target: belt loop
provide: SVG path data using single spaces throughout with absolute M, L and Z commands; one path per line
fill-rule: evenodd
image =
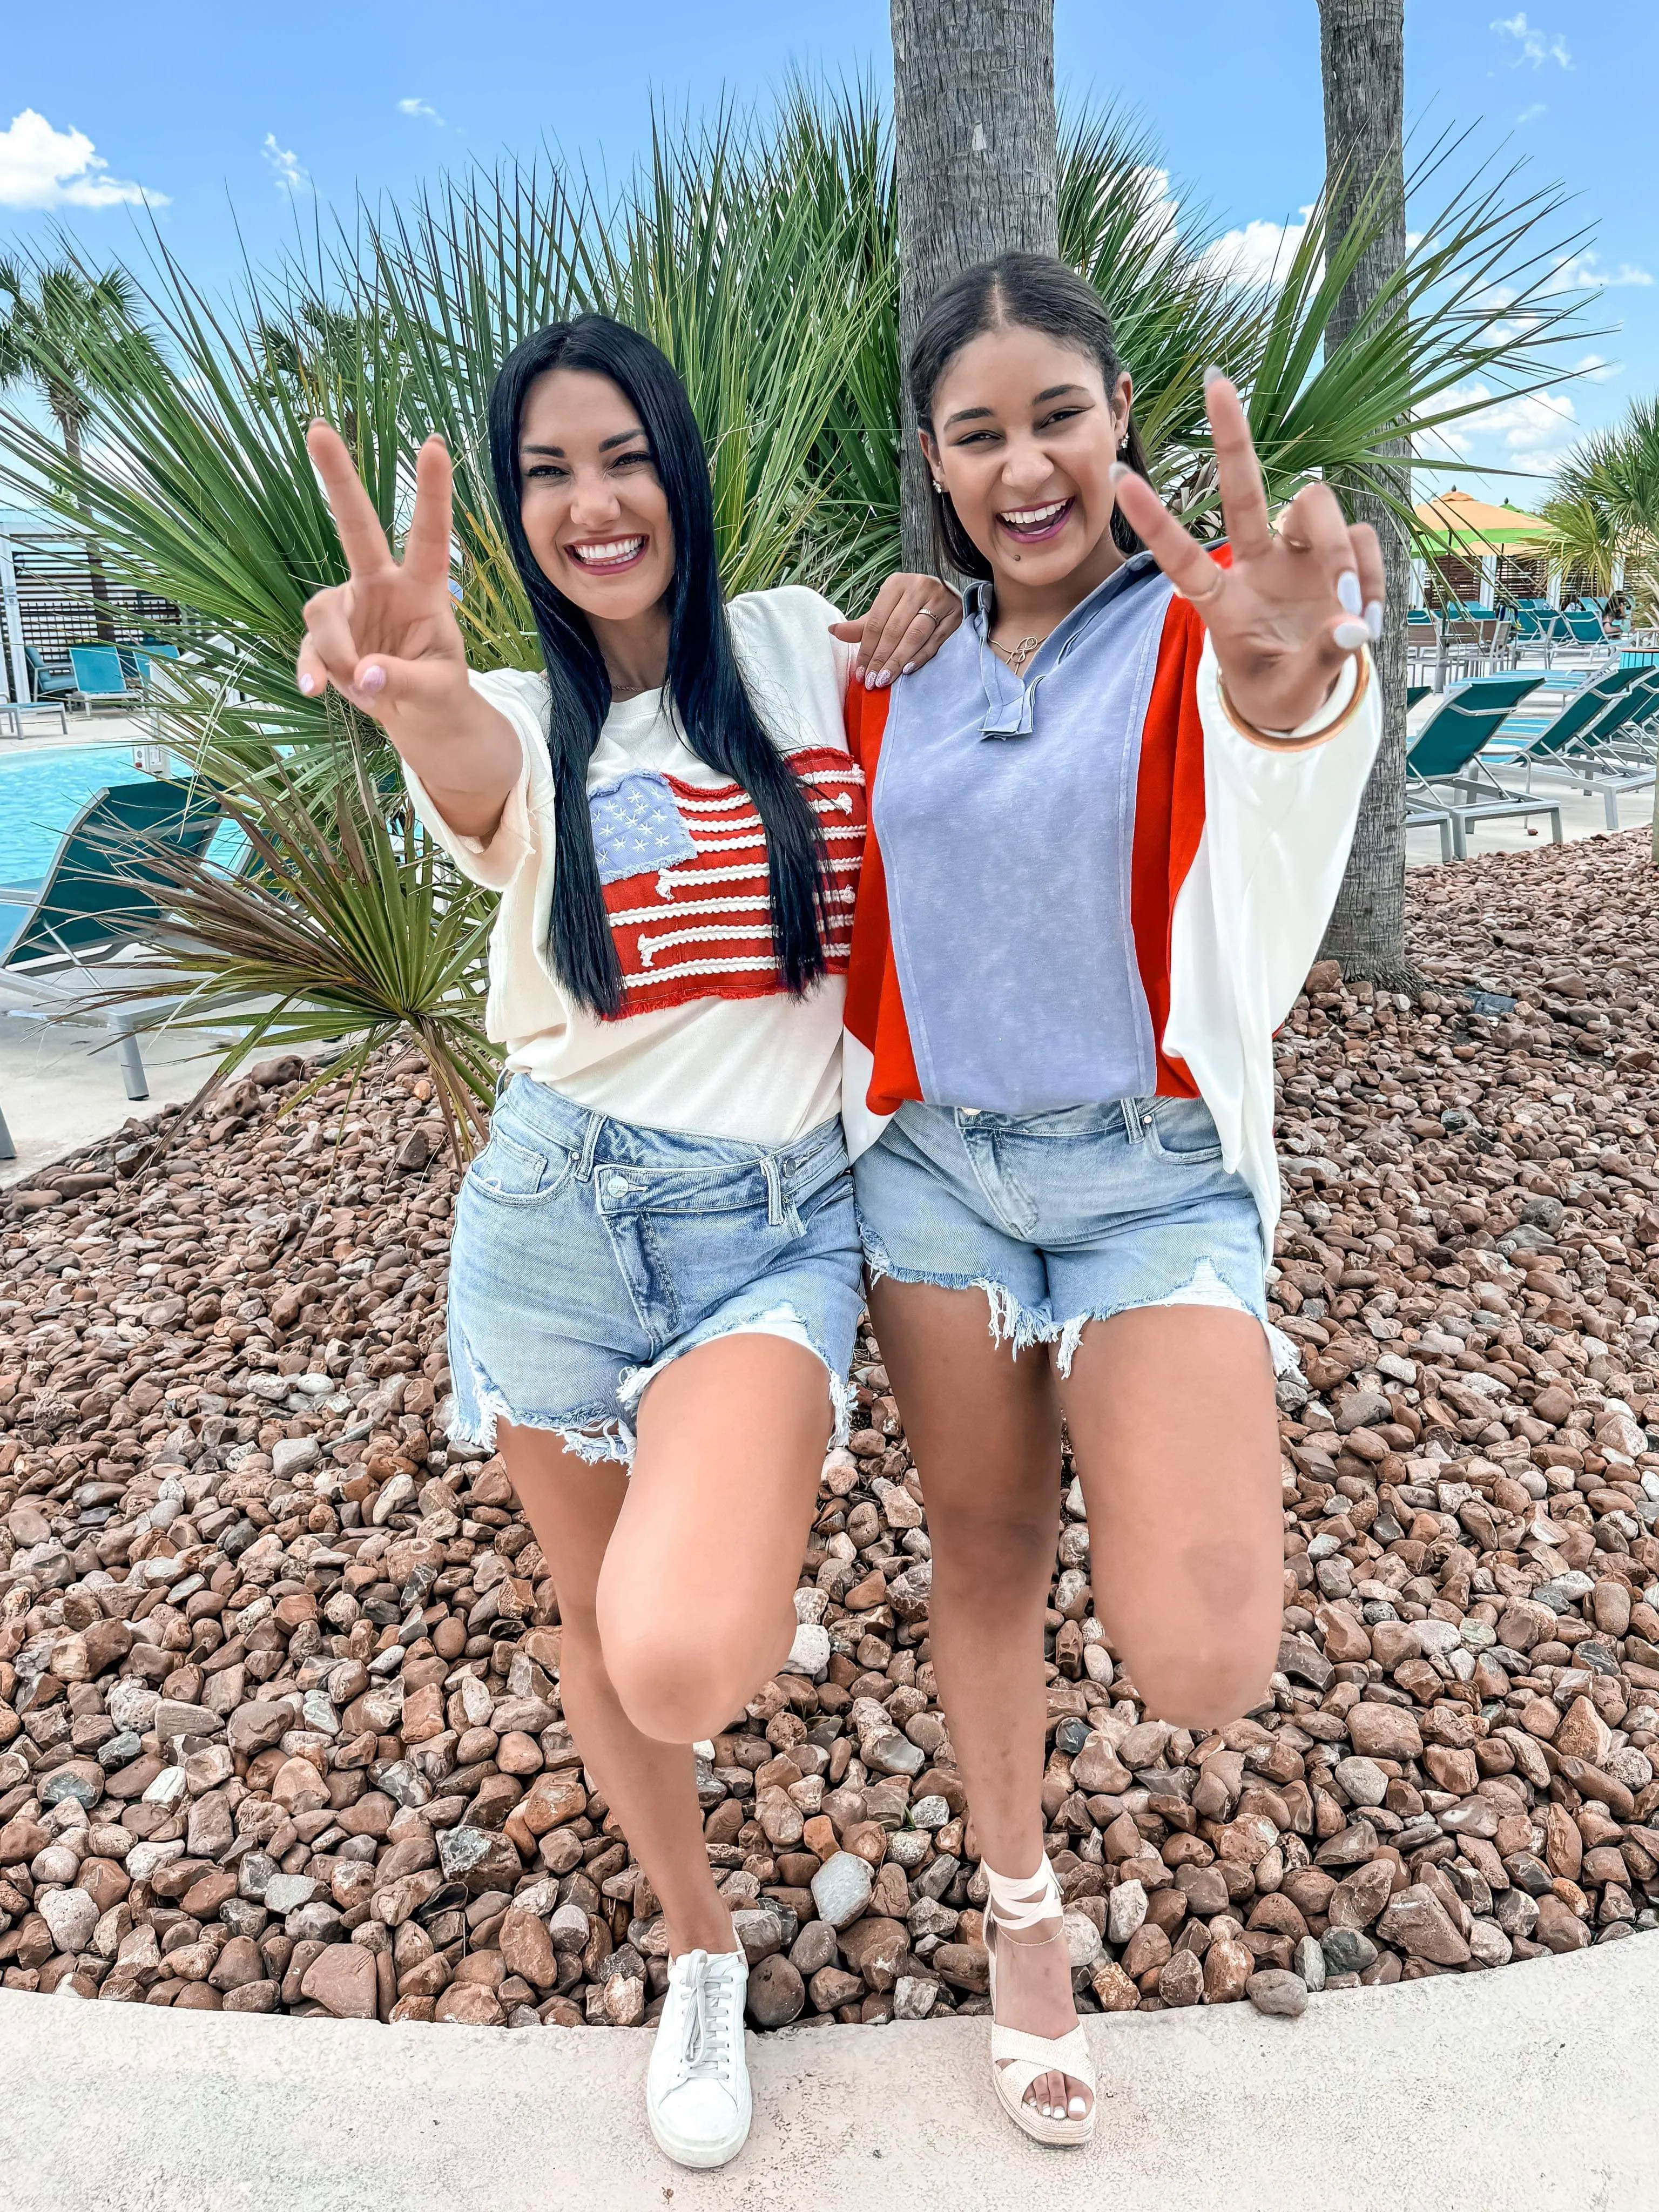
M 504 1066 L 498 1075 L 494 1089 L 494 1102 L 498 1104 L 514 1080 L 514 1072 Z
M 1141 1102 L 1133 1097 L 1126 1097 L 1120 1103 L 1127 1138 L 1131 1144 L 1140 1144 L 1144 1136 L 1144 1118 Z
M 787 1220 L 785 1193 L 778 1160 L 774 1153 L 768 1152 L 762 1154 L 760 1163 L 767 1186 L 769 1224 L 775 1227 L 785 1225 Z
M 576 1170 L 578 1180 L 587 1181 L 591 1179 L 599 1141 L 606 1117 L 596 1112 L 590 1115 Z

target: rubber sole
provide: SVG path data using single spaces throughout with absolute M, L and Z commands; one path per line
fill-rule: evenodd
M 705 2144 L 688 2145 L 674 2138 L 647 2105 L 647 2117 L 651 2133 L 659 2149 L 672 2160 L 687 2168 L 702 2170 L 717 2168 L 731 2161 L 743 2149 L 751 2126 L 752 2110 L 744 2115 L 741 2130 L 734 2136 L 712 2147 Z

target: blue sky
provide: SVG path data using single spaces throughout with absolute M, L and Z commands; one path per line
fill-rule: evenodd
M 317 26 L 198 0 L 157 0 L 148 9 L 83 0 L 76 10 L 15 6 L 0 52 L 0 252 L 66 224 L 94 256 L 131 251 L 136 200 L 147 191 L 170 244 L 208 289 L 234 276 L 239 231 L 257 259 L 271 256 L 316 203 L 348 207 L 356 189 L 399 195 L 446 167 L 548 141 L 618 173 L 642 144 L 653 97 L 673 111 L 764 99 L 793 67 L 891 82 L 887 8 L 877 0 L 805 10 L 747 0 L 342 0 Z M 1523 505 L 1581 428 L 1616 418 L 1631 396 L 1659 384 L 1659 170 L 1653 154 L 1653 87 L 1659 79 L 1659 17 L 1647 0 L 1609 0 L 1589 16 L 1547 0 L 1542 10 L 1507 10 L 1507 0 L 1407 4 L 1407 107 L 1420 131 L 1475 125 L 1480 148 L 1528 155 L 1538 183 L 1560 179 L 1578 196 L 1574 216 L 1597 228 L 1594 252 L 1566 270 L 1594 323 L 1618 325 L 1573 351 L 1595 368 L 1555 398 L 1493 407 L 1467 437 L 1468 481 Z M 1255 0 L 1247 22 L 1232 0 L 1191 0 L 1165 11 L 1111 9 L 1086 0 L 1058 0 L 1057 40 L 1061 91 L 1121 100 L 1144 118 L 1182 200 L 1204 203 L 1246 254 L 1261 255 L 1316 192 L 1323 167 L 1315 0 Z M 1528 471 L 1510 482 L 1474 475 L 1483 465 Z

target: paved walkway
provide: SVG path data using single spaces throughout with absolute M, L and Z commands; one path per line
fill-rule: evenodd
M 1648 2212 L 1659 2202 L 1659 1937 L 1639 1936 L 1565 1959 L 1315 1999 L 1300 2023 L 1262 2019 L 1247 2005 L 1091 2021 L 1105 2094 L 1097 2142 L 1086 2154 L 1043 2152 L 1018 2135 L 992 2102 L 983 2021 L 796 2031 L 751 2041 L 757 2118 L 746 2152 L 720 2173 L 688 2173 L 660 2158 L 642 2124 L 647 2031 L 500 2031 L 216 2015 L 0 1992 L 0 2203 L 17 2212 L 1017 2212 L 1091 2204 L 1116 2212 L 1268 2212 L 1271 2207 L 1363 2212 Z

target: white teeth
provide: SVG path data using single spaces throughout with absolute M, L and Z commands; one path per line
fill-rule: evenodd
M 646 542 L 642 535 L 625 540 L 574 545 L 569 549 L 572 555 L 585 564 L 592 566 L 617 565 L 635 557 Z
M 1006 512 L 1000 516 L 1000 520 L 1012 527 L 1025 528 L 1037 526 L 1052 520 L 1064 511 L 1069 503 L 1068 500 L 1062 499 L 1037 508 Z

